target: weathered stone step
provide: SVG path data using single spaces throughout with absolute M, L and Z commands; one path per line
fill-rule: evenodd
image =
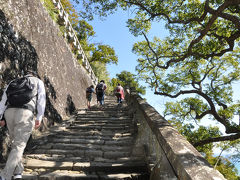
M 94 172 L 98 171 L 103 172 L 112 172 L 110 173 L 119 172 L 117 173 L 124 172 L 141 172 L 146 170 L 146 168 L 145 164 L 141 162 L 118 163 L 114 163 L 94 162 L 80 162 L 64 161 L 60 162 L 54 161 L 49 161 L 34 159 L 30 159 L 25 162 L 25 168 L 30 169 L 42 169 L 59 170 L 78 171 L 87 171 Z
M 128 109 L 124 108 L 120 108 L 117 104 L 115 105 L 110 105 L 106 106 L 105 104 L 105 107 L 102 109 L 101 109 L 98 107 L 91 107 L 91 108 L 90 110 L 86 109 L 80 109 L 76 110 L 77 113 L 81 112 L 80 113 L 84 111 L 89 112 L 99 111 L 110 112 L 114 111 L 117 112 L 128 112 Z
M 90 174 L 82 172 L 74 171 L 67 171 L 61 170 L 63 171 L 55 171 L 48 173 L 50 172 L 42 172 L 42 175 L 40 172 L 40 175 L 32 175 L 32 173 L 27 174 L 27 173 L 23 175 L 23 179 L 26 180 L 72 180 L 70 179 L 79 180 L 130 180 L 134 179 L 143 180 L 147 180 L 150 178 L 146 175 L 142 175 L 142 173 L 120 173 L 112 174 L 114 173 L 108 174 L 100 172 L 94 173 L 94 172 Z
M 91 110 L 77 110 L 76 112 L 77 116 L 79 114 L 107 114 L 111 113 L 109 114 L 114 113 L 128 113 L 128 109 L 122 109 L 114 108 L 101 110 L 96 108 L 97 109 L 92 108 Z
M 99 125 L 114 126 L 128 125 L 132 125 L 134 124 L 133 121 L 125 120 L 99 120 L 91 119 L 87 120 L 83 119 L 80 120 L 79 118 L 78 120 L 72 121 L 71 124 L 80 124 L 78 125 L 82 124 L 85 125 L 83 124 L 90 125 Z
M 100 180 L 135 180 L 133 179 L 138 180 L 149 180 L 150 178 L 148 174 L 138 173 L 120 173 L 112 174 L 114 173 L 108 174 L 103 174 L 103 172 L 101 176 L 100 174 Z
M 28 155 L 24 155 L 25 158 L 29 160 L 32 159 L 44 160 L 49 161 L 60 161 L 60 162 L 64 161 L 81 162 L 95 162 L 112 163 L 117 163 L 115 164 L 122 163 L 131 163 L 129 162 L 143 163 L 144 161 L 143 157 L 137 157 L 139 156 L 131 157 L 123 157 L 112 159 L 112 158 L 94 157 L 95 158 L 76 156 L 71 156 L 71 157 L 67 154 L 30 154 Z
M 79 139 L 79 141 L 86 140 L 101 140 L 108 141 L 106 140 L 119 141 L 124 141 L 133 140 L 133 137 L 131 136 L 116 136 L 116 137 L 100 135 L 93 135 L 91 136 L 87 135 L 83 136 L 85 135 L 73 134 L 67 134 L 69 133 L 64 134 L 56 133 L 58 134 L 49 135 L 49 136 L 45 138 L 49 140 L 47 141 L 52 141 L 50 140 L 54 139 L 54 142 L 62 142 L 60 141 L 64 139 L 64 141 L 71 142 L 72 139 Z M 76 142 L 78 141 L 74 140 L 72 140 Z
M 72 122 L 71 126 L 75 125 L 80 126 L 97 126 L 112 127 L 120 127 L 133 126 L 133 123 L 129 122 L 124 123 L 120 122 L 120 123 L 115 122 L 113 123 L 109 122 L 105 122 L 89 121 L 74 121 L 76 122 Z
M 78 135 L 82 135 L 86 133 L 94 133 L 96 135 L 101 135 L 112 136 L 116 136 L 118 133 L 121 137 L 121 134 L 123 137 L 126 133 L 126 135 L 130 134 L 134 134 L 135 130 L 134 132 L 134 129 L 126 130 L 105 130 L 107 129 L 100 130 L 96 129 L 92 130 L 94 129 L 90 130 L 87 129 L 67 128 L 73 132 L 78 133 L 80 134 Z
M 79 124 L 88 125 L 99 125 L 114 126 L 128 125 L 132 125 L 134 124 L 132 120 L 103 120 L 97 119 L 99 120 L 93 119 L 76 119 L 78 120 L 71 121 L 70 124 L 77 124 L 81 125 Z
M 51 171 L 49 172 L 42 169 L 43 170 L 39 172 L 38 170 L 37 172 L 35 171 L 29 170 L 29 172 L 25 172 L 23 175 L 23 179 L 26 180 L 70 180 L 74 179 L 75 180 L 79 179 L 84 180 L 99 180 L 99 176 L 95 173 L 90 173 L 92 174 L 77 171 L 73 171 L 61 170 Z
M 117 139 L 105 138 L 106 139 L 98 138 L 87 138 L 89 139 L 82 137 L 84 138 L 77 138 L 73 136 L 73 138 L 69 137 L 68 138 L 63 136 L 61 137 L 63 138 L 57 137 L 49 137 L 48 140 L 49 143 L 61 143 L 78 144 L 96 144 L 100 145 L 109 144 L 109 142 L 113 143 L 113 142 L 118 144 L 116 145 L 128 144 L 133 142 L 133 138 L 131 137 L 121 139 Z
M 85 113 L 79 112 L 75 115 L 78 116 L 82 115 L 86 115 L 95 116 L 93 115 L 101 117 L 102 116 L 107 116 L 116 115 L 116 114 L 120 116 L 127 116 L 128 114 L 128 112 L 126 111 L 118 111 L 114 110 L 112 111 L 106 111 L 108 112 L 104 111 L 103 112 L 97 111 L 88 111 Z
M 69 144 L 61 142 L 62 143 L 48 143 L 47 145 L 43 145 L 39 146 L 37 150 L 39 151 L 43 150 L 54 149 L 71 150 L 77 150 L 75 149 L 86 150 L 90 150 L 92 149 L 97 150 L 101 150 L 105 152 L 108 151 L 113 151 L 130 152 L 131 148 L 131 146 L 129 146 L 133 143 L 127 142 L 115 142 L 115 143 L 107 141 L 108 142 L 101 141 L 95 144 L 91 143 L 92 144 L 83 144 L 85 143 L 80 144 L 76 143 L 77 144 Z M 102 143 L 106 143 L 105 145 Z M 110 145 L 112 146 L 109 146 Z
M 79 157 L 83 157 L 85 156 L 93 158 L 96 157 L 110 158 L 115 159 L 117 158 L 130 156 L 131 152 L 117 151 L 107 151 L 91 149 L 82 149 L 78 150 L 74 149 L 37 149 L 30 153 L 33 154 L 49 154 L 49 155 L 53 154 L 64 155 L 68 154 L 70 158 L 71 157 L 75 156 Z
M 102 120 L 127 120 L 131 121 L 133 119 L 131 117 L 127 116 L 113 117 L 103 116 L 101 117 L 97 116 L 93 116 L 91 117 L 83 115 L 84 116 L 77 116 L 76 115 L 75 120 L 80 119 L 87 119 Z
M 76 129 L 80 131 L 91 130 L 96 130 L 100 131 L 104 130 L 119 131 L 123 131 L 125 130 L 132 131 L 134 130 L 133 126 L 119 126 L 121 127 L 115 126 L 109 127 L 103 126 L 91 125 L 87 126 L 74 124 L 70 126 L 65 129 Z
M 109 131 L 104 134 L 105 133 L 102 133 L 106 131 L 98 131 L 94 130 L 86 131 L 75 131 L 71 130 L 73 131 L 59 131 L 56 133 L 53 134 L 56 135 L 63 135 L 80 136 L 89 136 L 87 137 L 95 136 L 99 136 L 104 138 L 105 137 L 109 137 L 115 139 L 115 138 L 128 137 L 132 136 L 134 134 L 131 132 L 113 132 Z
M 83 114 L 78 114 L 76 117 L 76 119 L 86 118 L 90 119 L 90 118 L 94 119 L 92 118 L 97 119 L 107 119 L 105 118 L 109 119 L 113 118 L 117 119 L 115 118 L 119 119 L 117 118 L 124 119 L 129 119 L 129 116 L 127 115 L 120 115 L 116 113 L 114 114 L 99 115 L 91 114 L 87 114 L 89 115 Z

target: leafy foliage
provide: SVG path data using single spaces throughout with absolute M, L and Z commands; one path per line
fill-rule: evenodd
M 144 95 L 146 92 L 146 87 L 143 86 L 139 84 L 137 80 L 136 79 L 136 75 L 133 74 L 127 71 L 123 71 L 119 74 L 116 74 L 117 78 L 115 79 L 114 77 L 112 80 L 112 86 L 116 87 L 118 82 L 119 83 L 125 88 L 128 88 L 134 90 L 132 89 L 136 90 L 136 92 Z
M 217 170 L 223 174 L 226 179 L 231 180 L 239 180 L 240 176 L 238 176 L 238 172 L 236 168 L 234 166 L 227 158 L 222 157 L 221 156 L 219 160 L 215 157 L 211 156 L 207 156 L 206 159 L 207 159 L 209 163 L 213 165 L 217 163 L 216 168 Z
M 239 159 L 239 140 L 234 140 L 236 141 L 227 141 L 216 144 L 212 143 L 205 144 L 200 146 L 195 147 L 206 159 L 211 165 L 223 174 L 225 178 L 231 180 L 233 179 L 238 180 L 239 176 L 238 175 L 238 171 L 232 162 L 240 160 Z M 222 134 L 221 133 L 218 128 L 219 127 L 205 127 L 200 125 L 196 125 L 199 127 L 194 126 L 193 123 L 188 123 L 186 124 L 177 118 L 176 119 L 172 118 L 173 119 L 169 122 L 176 127 L 181 134 L 186 137 L 188 141 L 194 144 L 204 139 L 207 139 L 211 137 L 218 137 Z M 216 157 L 214 157 L 214 150 L 217 148 L 221 150 L 220 154 Z M 222 154 L 224 152 L 229 152 L 229 154 L 235 154 L 229 157 L 223 157 Z M 232 152 L 234 148 L 235 152 Z
M 49 14 L 54 21 L 57 22 L 58 17 L 57 13 L 58 13 L 53 4 L 51 0 L 41 0 L 43 4 L 46 8 Z
M 100 80 L 104 80 L 107 86 L 106 93 L 109 94 L 110 94 L 113 89 L 113 87 L 111 85 L 108 70 L 107 72 L 106 64 L 102 63 L 98 61 L 99 62 L 93 62 L 92 61 L 91 66 L 93 70 L 96 74 L 95 74 L 98 78 Z
M 91 56 L 90 62 L 94 62 L 99 61 L 102 63 L 108 64 L 110 63 L 117 64 L 118 60 L 118 58 L 115 54 L 115 52 L 113 48 L 107 45 L 98 45 L 97 48 L 96 46 L 92 52 L 92 58 Z

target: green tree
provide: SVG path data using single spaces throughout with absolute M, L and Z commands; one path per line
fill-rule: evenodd
M 108 45 L 98 45 L 97 48 L 96 46 L 92 52 L 92 55 L 90 61 L 90 62 L 94 62 L 98 61 L 102 63 L 108 64 L 113 63 L 113 64 L 117 64 L 118 60 L 118 58 L 115 54 L 115 52 L 113 48 Z
M 234 160 L 230 161 L 231 157 L 224 157 L 222 156 L 223 152 L 229 152 L 229 154 L 233 154 L 233 150 L 235 150 L 233 157 L 234 156 L 239 157 L 238 147 L 239 143 L 239 139 L 234 141 L 230 141 L 218 143 L 211 143 L 205 144 L 201 146 L 197 146 L 196 148 L 206 159 L 214 168 L 218 170 L 223 174 L 226 179 L 233 180 L 238 180 L 239 176 L 238 175 L 238 171 L 232 162 L 234 162 Z M 202 139 L 204 139 L 208 138 L 212 136 L 219 137 L 221 134 L 218 127 L 205 127 L 200 125 L 196 125 L 199 127 L 194 126 L 194 123 L 190 123 L 184 124 L 177 118 L 178 119 L 173 119 L 169 122 L 174 125 L 182 135 L 186 137 L 188 141 L 194 144 Z M 216 156 L 218 157 L 214 157 L 214 148 L 218 148 L 220 151 L 219 155 Z
M 215 169 L 216 169 L 223 174 L 226 179 L 231 180 L 239 180 L 240 176 L 238 176 L 238 172 L 236 168 L 235 169 L 234 164 L 229 161 L 229 159 L 225 158 L 221 156 L 222 157 L 213 157 L 212 155 L 208 155 L 207 157 L 206 155 L 206 158 L 211 165 L 213 165 Z
M 106 93 L 109 94 L 110 94 L 113 89 L 113 86 L 112 88 L 111 83 L 108 71 L 107 70 L 106 64 L 102 63 L 98 61 L 96 62 L 92 62 L 91 65 L 92 69 L 97 77 L 98 77 L 99 81 L 102 80 L 104 80 L 106 85 L 107 85 Z
M 143 95 L 146 93 L 146 87 L 143 86 L 139 84 L 137 80 L 136 75 L 133 74 L 127 71 L 123 71 L 119 74 L 116 74 L 117 78 L 116 79 L 114 78 L 112 79 L 112 83 L 115 88 L 118 82 L 119 83 L 125 88 L 128 88 L 136 90 L 136 92 L 137 92 Z

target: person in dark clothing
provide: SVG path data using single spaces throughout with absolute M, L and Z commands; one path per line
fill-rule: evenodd
M 90 103 L 91 105 L 92 95 L 94 92 L 95 94 L 94 86 L 93 85 L 89 86 L 86 90 L 86 92 L 87 106 L 89 110 L 91 108 Z
M 100 104 L 101 107 L 104 103 L 104 101 L 105 91 L 107 87 L 104 80 L 101 80 L 100 82 L 96 87 L 97 103 L 98 101 Z

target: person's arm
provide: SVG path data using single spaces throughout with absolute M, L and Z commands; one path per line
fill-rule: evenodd
M 3 93 L 2 98 L 0 102 L 0 120 L 1 120 L 5 111 L 7 107 L 6 102 L 7 102 L 7 98 L 6 91 L 7 88 L 6 87 Z
M 37 129 L 41 124 L 42 119 L 44 115 L 46 103 L 46 94 L 44 84 L 41 80 L 39 80 L 38 87 L 38 91 L 37 106 L 37 114 L 35 124 L 35 129 Z

